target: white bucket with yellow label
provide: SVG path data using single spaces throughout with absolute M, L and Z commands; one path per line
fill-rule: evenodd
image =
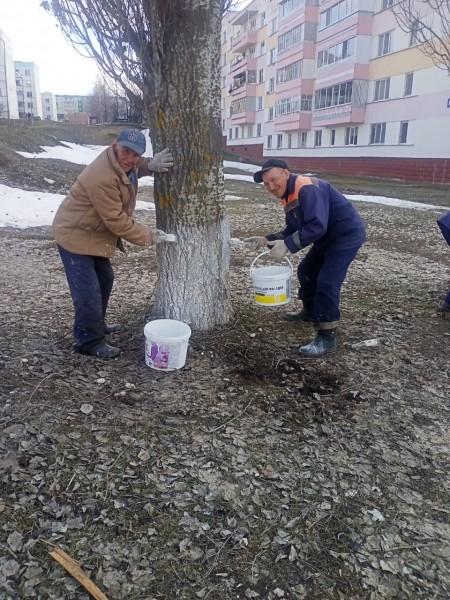
M 264 250 L 252 263 L 250 269 L 250 274 L 254 288 L 255 302 L 260 305 L 267 306 L 279 306 L 289 303 L 291 298 L 291 280 L 293 269 L 290 261 L 286 256 L 287 265 L 279 265 L 265 266 L 256 268 L 255 264 L 263 255 L 268 254 L 271 250 Z

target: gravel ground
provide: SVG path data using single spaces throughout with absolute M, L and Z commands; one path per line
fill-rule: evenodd
M 0 599 L 89 599 L 88 592 L 51 558 L 46 540 L 65 550 L 110 600 L 278 598 L 307 599 L 449 599 L 450 593 L 449 360 L 450 321 L 437 316 L 436 309 L 447 290 L 450 254 L 435 223 L 440 211 L 423 211 L 357 203 L 368 229 L 368 240 L 350 270 L 342 295 L 342 316 L 337 353 L 319 360 L 300 359 L 296 347 L 312 339 L 310 325 L 286 323 L 282 313 L 294 306 L 266 308 L 255 305 L 248 271 L 254 255 L 233 246 L 231 276 L 234 316 L 230 325 L 208 333 L 193 331 L 185 368 L 171 373 L 154 371 L 145 365 L 143 328 L 151 311 L 155 261 L 153 250 L 128 246 L 128 253 L 114 258 L 116 279 L 109 320 L 122 322 L 124 328 L 111 339 L 124 351 L 119 360 L 103 362 L 72 353 L 71 332 L 72 307 L 62 268 L 48 228 L 18 230 L 1 229 L 0 450 Z M 277 229 L 282 221 L 282 210 L 259 186 L 230 180 L 226 192 L 243 199 L 227 202 L 234 238 Z M 379 345 L 354 350 L 352 343 L 376 338 Z M 61 165 L 34 165 L 48 174 Z M 155 215 L 139 213 L 138 219 L 152 224 Z

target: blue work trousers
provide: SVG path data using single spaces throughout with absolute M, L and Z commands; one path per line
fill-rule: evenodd
M 315 325 L 331 323 L 337 326 L 340 316 L 340 291 L 348 269 L 361 246 L 343 250 L 320 250 L 313 246 L 299 264 L 297 272 L 300 285 L 298 297 L 302 300 L 305 309 L 311 313 Z
M 102 343 L 104 339 L 105 316 L 114 281 L 114 273 L 109 258 L 76 254 L 68 251 L 59 246 L 58 248 L 65 271 L 75 310 L 74 325 L 74 338 L 78 349 L 88 350 Z

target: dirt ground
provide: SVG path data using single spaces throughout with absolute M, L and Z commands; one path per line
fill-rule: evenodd
M 0 229 L 0 427 L 0 599 L 88 600 L 89 594 L 50 556 L 47 541 L 60 547 L 75 560 L 109 600 L 283 598 L 315 600 L 450 599 L 450 366 L 449 362 L 450 322 L 435 314 L 448 286 L 450 253 L 435 223 L 442 210 L 422 211 L 360 202 L 355 204 L 366 222 L 369 238 L 351 268 L 342 293 L 342 317 L 336 354 L 320 359 L 301 359 L 296 349 L 313 338 L 311 326 L 286 322 L 282 315 L 297 303 L 271 309 L 255 305 L 249 274 L 253 253 L 233 246 L 231 273 L 234 319 L 227 326 L 208 333 L 193 331 L 185 368 L 169 373 L 155 371 L 145 365 L 143 328 L 151 314 L 155 250 L 127 246 L 127 254 L 114 258 L 116 279 L 108 317 L 124 326 L 111 340 L 124 351 L 120 359 L 104 362 L 72 353 L 72 308 L 63 270 L 48 228 Z M 234 238 L 278 229 L 283 219 L 281 208 L 259 187 L 248 182 L 226 181 L 227 193 L 244 198 L 227 202 Z M 48 178 L 54 169 L 73 177 L 74 167 L 43 160 Z M 381 340 L 377 346 L 353 350 L 353 343 L 374 338 Z M 154 214 L 141 212 L 138 219 L 153 224 Z M 149 189 L 141 191 L 141 199 L 149 199 Z

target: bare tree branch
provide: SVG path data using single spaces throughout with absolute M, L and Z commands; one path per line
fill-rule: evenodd
M 401 29 L 411 35 L 411 45 L 418 44 L 420 51 L 431 58 L 436 66 L 446 71 L 450 76 L 450 2 L 446 0 L 399 0 L 394 2 L 391 8 Z

